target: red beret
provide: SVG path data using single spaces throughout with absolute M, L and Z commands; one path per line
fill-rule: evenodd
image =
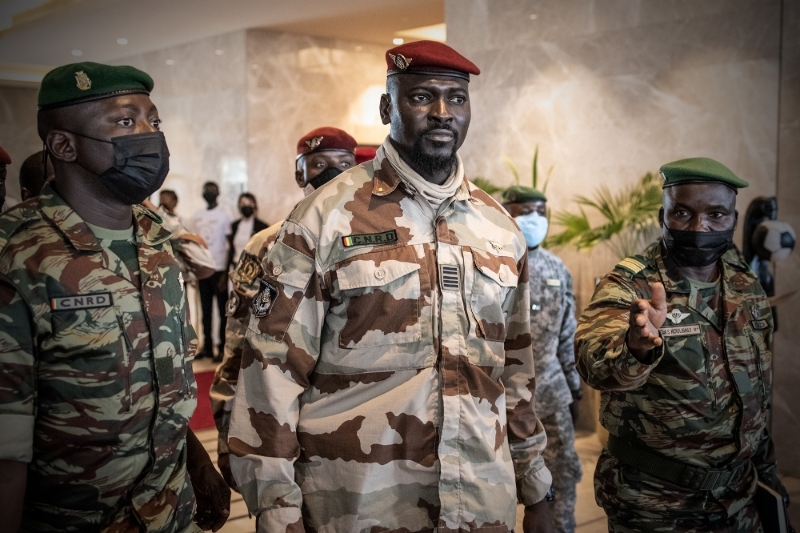
M 7 165 L 12 163 L 12 161 L 8 153 L 1 147 L 0 148 L 0 163 L 5 164 Z
M 304 135 L 297 143 L 297 158 L 308 153 L 327 150 L 336 150 L 347 151 L 353 154 L 357 144 L 356 140 L 346 132 L 340 129 L 332 127 L 321 127 L 313 130 Z
M 479 75 L 480 71 L 476 65 L 447 45 L 436 41 L 422 40 L 401 45 L 386 51 L 387 76 L 403 73 L 418 74 L 444 75 L 462 78 L 469 81 L 469 74 Z
M 376 154 L 377 148 L 370 146 L 358 146 L 355 150 L 355 156 L 356 164 L 360 164 L 364 162 L 369 161 L 375 158 Z

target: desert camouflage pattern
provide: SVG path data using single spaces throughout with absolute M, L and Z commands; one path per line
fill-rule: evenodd
M 210 398 L 213 416 L 218 433 L 218 454 L 229 453 L 227 442 L 232 402 L 235 392 L 240 367 L 245 334 L 249 320 L 249 315 L 253 300 L 258 292 L 263 272 L 261 264 L 270 246 L 274 243 L 282 221 L 253 235 L 243 251 L 237 266 L 229 277 L 233 287 L 232 292 L 228 300 L 226 313 L 227 317 L 223 361 L 218 365 L 210 391 Z
M 162 229 L 155 214 L 135 205 L 135 235 L 140 271 L 136 277 L 112 251 L 103 248 L 88 226 L 47 184 L 40 195 L 0 216 L 0 395 L 0 458 L 29 462 L 22 531 L 96 532 L 162 532 L 193 531 L 194 498 L 186 468 L 185 434 L 196 403 L 196 387 L 191 365 L 197 338 L 188 322 L 184 286 L 168 242 L 170 233 Z
M 540 456 L 547 439 L 534 411 L 535 376 L 530 337 L 527 255 L 523 237 L 506 213 L 491 197 L 467 182 L 434 213 L 430 204 L 405 183 L 380 152 L 376 159 L 346 172 L 301 202 L 283 225 L 263 264 L 265 274 L 248 325 L 229 432 L 232 471 L 250 511 L 258 516 L 258 530 L 264 532 L 508 532 L 514 527 L 517 500 L 527 505 L 543 500 L 552 479 Z
M 663 518 L 664 509 L 671 509 L 668 520 L 726 518 L 736 516 L 751 504 L 758 476 L 775 487 L 777 480 L 773 444 L 766 428 L 772 382 L 772 315 L 763 290 L 737 250 L 732 248 L 721 258 L 721 294 L 705 294 L 679 275 L 671 259 L 663 256 L 660 244 L 656 242 L 641 255 L 625 260 L 600 282 L 591 302 L 579 320 L 576 341 L 578 371 L 589 385 L 601 391 L 601 423 L 611 434 L 674 460 L 706 468 L 721 468 L 740 461 L 749 461 L 748 471 L 727 486 L 708 491 L 692 490 L 660 479 L 620 463 L 606 451 L 601 455 L 595 475 L 596 500 L 610 516 L 622 508 Z M 630 305 L 635 298 L 651 298 L 650 286 L 660 280 L 667 291 L 668 317 L 660 331 L 665 345 L 654 351 L 654 364 L 645 364 L 634 358 L 625 345 Z

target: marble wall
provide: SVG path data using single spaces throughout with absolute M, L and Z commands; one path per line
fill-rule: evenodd
M 449 43 L 476 63 L 483 72 L 471 82 L 473 121 L 462 153 L 469 176 L 481 175 L 505 186 L 513 179 L 502 160 L 504 155 L 516 161 L 527 176 L 535 146 L 539 145 L 541 170 L 553 169 L 547 192 L 552 209 L 573 208 L 576 194 L 590 195 L 602 183 L 616 190 L 670 160 L 701 155 L 718 159 L 752 184 L 739 194 L 738 205 L 742 214 L 753 197 L 775 194 L 797 184 L 797 62 L 792 83 L 784 82 L 783 93 L 792 93 L 796 114 L 781 122 L 781 141 L 793 146 L 781 150 L 782 181 L 776 179 L 778 168 L 781 0 L 754 0 L 653 2 L 634 0 L 448 0 L 445 6 Z M 617 259 L 604 247 L 590 253 L 560 252 L 575 277 L 579 307 L 591 298 L 595 278 L 610 270 Z M 783 467 L 798 470 L 797 450 L 798 410 L 778 406 L 775 425 L 793 420 L 793 428 L 775 432 Z M 777 344 L 776 361 L 798 370 L 798 357 L 789 362 L 788 346 L 798 344 L 797 333 L 787 331 Z M 787 269 L 797 269 L 798 254 L 779 271 L 779 293 L 787 287 Z M 784 401 L 788 383 L 777 381 L 776 402 Z M 787 330 L 792 330 L 790 314 L 785 313 Z M 798 35 L 796 21 L 787 36 Z
M 37 104 L 38 88 L 0 86 L 0 145 L 8 152 L 12 159 L 12 164 L 7 167 L 7 199 L 6 206 L 10 206 L 20 200 L 18 175 L 21 163 L 30 155 L 42 149 L 42 142 L 37 133 Z

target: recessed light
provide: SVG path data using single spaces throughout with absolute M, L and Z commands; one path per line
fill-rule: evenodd
M 404 43 L 404 39 L 399 37 L 393 39 L 393 44 L 398 45 L 400 45 Z
M 78 56 L 82 56 L 83 52 L 81 50 L 75 49 L 71 51 L 72 55 L 78 57 Z
M 125 38 L 120 38 L 116 40 L 119 45 L 126 45 L 128 44 L 128 40 Z
M 170 59 L 167 59 L 165 62 L 166 65 L 174 65 L 174 60 Z
M 536 14 L 532 14 L 529 16 L 530 20 L 536 20 L 538 17 L 538 15 Z
M 218 49 L 214 51 L 217 56 L 220 56 L 224 54 L 224 50 L 220 49 Z

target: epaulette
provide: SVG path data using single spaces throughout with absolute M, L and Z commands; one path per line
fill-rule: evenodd
M 633 275 L 637 274 L 646 268 L 646 259 L 642 256 L 637 255 L 628 257 L 619 262 L 615 267 L 623 270 Z
M 12 236 L 19 232 L 24 227 L 40 219 L 38 211 L 35 207 L 38 203 L 35 198 L 17 205 L 5 212 L 0 217 L 0 253 L 4 250 Z
M 131 207 L 133 207 L 134 215 L 139 214 L 146 216 L 158 224 L 163 226 L 163 221 L 162 217 L 155 212 L 141 204 L 135 204 Z

